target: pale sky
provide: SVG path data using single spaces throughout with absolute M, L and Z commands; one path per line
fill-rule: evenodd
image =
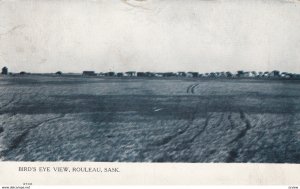
M 93 70 L 97 72 L 134 70 L 139 71 L 197 71 L 202 73 L 216 71 L 233 71 L 242 70 L 269 71 L 276 70 L 300 73 L 300 1 L 296 0 L 38 0 L 1 0 L 0 5 L 0 67 L 7 66 L 11 72 L 27 71 L 32 72 L 55 72 L 59 70 L 65 72 L 81 72 L 85 70 Z

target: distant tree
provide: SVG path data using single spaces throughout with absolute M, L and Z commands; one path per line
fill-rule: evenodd
M 62 75 L 62 72 L 60 71 L 58 71 L 54 74 L 58 75 Z
M 129 72 L 125 72 L 126 76 L 133 77 L 137 76 L 135 71 L 127 71 Z
M 251 73 L 256 76 L 257 74 L 257 72 L 256 71 L 252 71 Z
M 228 72 L 225 73 L 227 78 L 228 76 L 229 78 L 234 76 L 233 75 L 232 73 L 228 71 Z
M 270 75 L 272 77 L 279 77 L 280 75 L 280 71 L 276 70 L 275 70 L 271 72 Z
M 163 77 L 169 77 L 176 76 L 176 74 L 172 72 L 164 72 L 163 75 Z
M 2 70 L 1 74 L 6 75 L 8 74 L 8 68 L 7 67 L 3 67 Z
M 212 72 L 210 73 L 209 74 L 210 79 L 211 78 L 215 78 L 216 77 L 216 73 Z
M 107 72 L 108 76 L 112 77 L 115 76 L 115 72 L 108 72 L 108 74 Z
M 269 77 L 270 75 L 271 74 L 267 71 L 263 73 L 263 77 Z

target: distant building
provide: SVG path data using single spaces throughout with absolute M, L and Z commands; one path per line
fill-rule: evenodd
M 186 73 L 181 71 L 182 72 L 177 72 L 177 76 L 184 77 L 188 76 L 187 75 Z
M 238 71 L 237 72 L 237 77 L 244 77 L 244 71 L 240 70 Z
M 146 77 L 146 74 L 143 72 L 137 72 L 137 77 Z
M 291 78 L 291 74 L 286 72 L 282 72 L 280 75 L 280 77 L 285 78 Z
M 225 76 L 226 78 L 226 73 L 224 72 L 220 72 L 220 77 L 224 78 Z
M 82 75 L 85 76 L 96 76 L 97 74 L 93 71 L 83 71 Z
M 115 72 L 107 72 L 106 75 L 107 76 L 111 77 L 115 76 Z
M 1 74 L 6 75 L 8 74 L 8 68 L 7 67 L 3 67 L 2 70 Z
M 137 75 L 135 71 L 127 71 L 129 72 L 125 72 L 126 76 L 132 77 L 136 77 Z
M 169 77 L 176 76 L 176 74 L 172 72 L 165 72 L 164 74 L 163 72 L 163 77 Z
M 229 78 L 233 77 L 233 74 L 232 73 L 228 71 L 228 72 L 225 73 L 225 76 Z
M 146 73 L 146 77 L 154 77 L 156 75 L 154 73 L 150 72 L 146 72 L 145 75 Z
M 192 75 L 191 76 L 195 78 L 199 76 L 199 73 L 197 72 L 189 72 L 187 73 Z
M 250 77 L 251 75 L 251 73 L 249 72 L 244 72 L 243 77 Z
M 209 77 L 210 74 L 208 73 L 206 73 L 202 76 L 205 77 Z
M 187 72 L 186 75 L 186 77 L 190 77 L 189 78 L 193 77 L 193 74 L 191 72 Z
M 105 76 L 105 73 L 100 72 L 98 75 L 98 76 L 102 76 L 100 77 Z
M 295 78 L 300 79 L 300 74 L 294 74 L 295 76 Z
M 125 75 L 121 72 L 118 72 L 117 75 L 117 77 L 123 77 Z
M 250 73 L 250 77 L 257 77 L 257 72 L 255 71 L 251 71 Z
M 216 73 L 212 72 L 210 74 L 209 72 L 209 77 L 212 78 L 216 78 Z
M 280 72 L 276 70 L 275 70 L 270 73 L 270 77 L 279 77 L 280 76 Z
M 299 76 L 297 74 L 293 73 L 288 73 L 289 77 L 289 78 L 294 79 L 295 79 Z

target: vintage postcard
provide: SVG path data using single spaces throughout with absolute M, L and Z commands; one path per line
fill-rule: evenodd
M 295 0 L 86 0 L 0 0 L 0 167 L 1 185 L 18 184 L 25 186 L 49 184 L 239 184 L 276 184 L 296 186 L 300 184 L 300 147 L 300 2 Z

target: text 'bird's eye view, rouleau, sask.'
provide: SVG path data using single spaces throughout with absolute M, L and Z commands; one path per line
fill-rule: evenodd
M 300 163 L 300 0 L 183 0 L 132 0 L 42 1 L 1 0 L 0 6 L 0 161 L 72 161 L 119 162 L 252 163 Z

